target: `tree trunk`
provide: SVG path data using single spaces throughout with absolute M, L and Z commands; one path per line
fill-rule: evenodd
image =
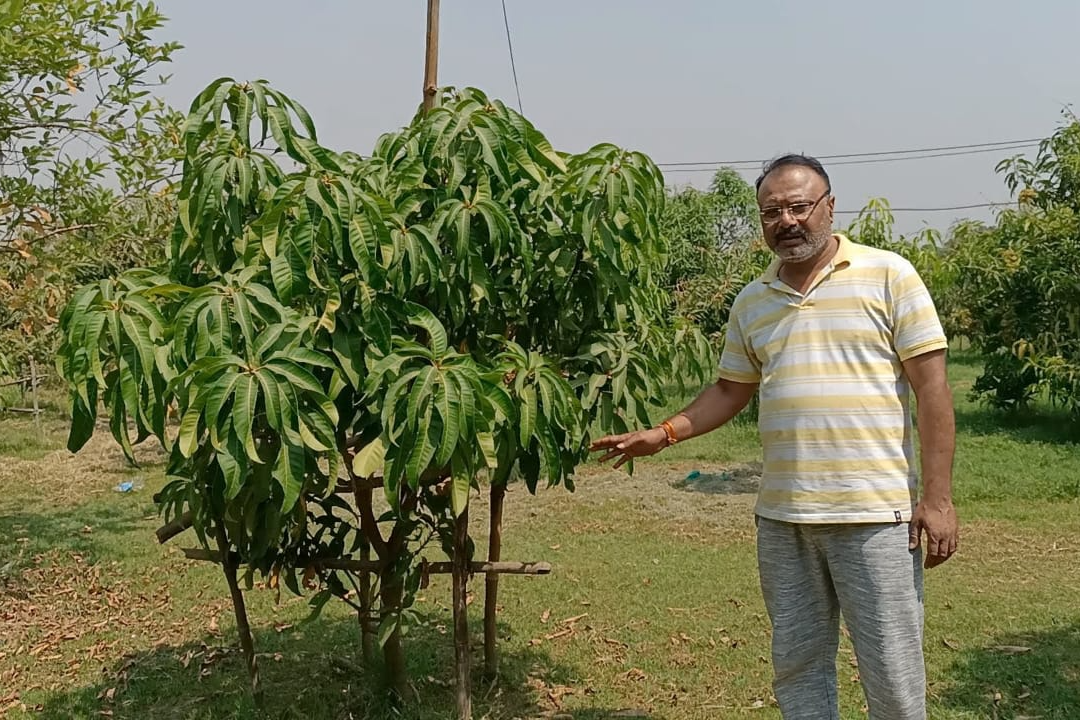
M 360 603 L 362 651 L 364 663 L 370 667 L 373 663 L 375 656 L 375 636 L 372 626 L 372 608 L 373 602 L 370 572 L 364 571 L 360 573 L 359 589 L 360 593 Z M 373 492 L 371 488 L 360 488 L 354 479 L 354 498 L 358 508 L 364 507 L 371 508 Z M 360 552 L 360 560 L 365 561 L 371 560 L 371 544 L 367 536 L 371 529 L 363 527 L 363 520 L 360 534 L 364 537 Z
M 497 610 L 499 577 L 497 573 L 487 573 L 486 578 L 484 624 L 484 648 L 485 674 L 488 679 L 494 679 L 498 673 L 497 634 Z M 502 484 L 491 486 L 490 497 L 490 523 L 488 563 L 500 561 L 501 549 L 501 532 L 503 509 L 506 487 Z
M 383 646 L 383 653 L 387 685 L 397 702 L 404 703 L 409 687 L 402 637 L 399 624 L 392 632 Z M 381 574 L 381 619 L 393 615 L 399 618 L 402 608 L 403 590 L 402 579 L 394 575 L 394 558 L 385 558 L 386 564 Z
M 217 542 L 219 550 L 221 564 L 230 590 L 241 647 L 244 654 L 249 674 L 253 696 L 259 698 L 261 691 L 259 684 L 259 677 L 256 657 L 243 594 L 239 585 L 237 575 L 237 566 L 229 550 L 229 544 L 223 527 L 219 524 L 217 528 Z
M 371 573 L 367 571 L 362 571 L 359 579 L 360 605 L 360 616 L 362 648 L 362 655 L 365 665 L 371 667 L 375 658 L 375 633 L 373 629 Z M 366 542 L 361 546 L 360 557 L 362 561 L 370 561 L 370 547 Z
M 468 527 L 468 509 L 467 507 L 455 521 L 453 547 L 453 608 L 457 707 L 459 720 L 471 720 L 471 690 L 470 645 L 467 610 L 467 588 L 469 568 L 468 545 L 469 536 Z

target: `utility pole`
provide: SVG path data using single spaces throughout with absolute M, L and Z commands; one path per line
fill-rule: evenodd
M 433 107 L 438 90 L 437 72 L 438 56 L 439 12 L 439 0 L 428 0 L 426 48 L 423 96 L 423 108 L 426 113 Z
M 471 693 L 470 640 L 467 615 L 467 586 L 469 574 L 468 549 L 469 534 L 468 530 L 469 514 L 467 508 L 455 519 L 452 563 L 453 569 L 453 607 L 456 683 L 456 699 L 458 720 L 472 720 Z M 439 0 L 428 0 L 425 65 L 423 95 L 423 109 L 425 113 L 433 108 L 438 90 L 437 72 L 438 52 Z

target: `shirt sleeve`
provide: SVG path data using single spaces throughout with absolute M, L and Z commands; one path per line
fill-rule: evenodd
M 722 379 L 743 383 L 759 383 L 761 378 L 761 364 L 750 347 L 744 334 L 737 303 L 732 307 L 726 332 L 724 345 L 720 360 L 719 375 Z
M 903 265 L 890 276 L 890 295 L 893 324 L 893 343 L 901 362 L 928 352 L 948 348 L 948 342 L 931 296 L 915 268 L 905 260 Z

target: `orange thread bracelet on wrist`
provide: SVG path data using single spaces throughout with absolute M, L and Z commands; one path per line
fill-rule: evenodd
M 675 432 L 672 424 L 668 421 L 661 422 L 662 429 L 664 430 L 668 441 L 668 446 L 678 443 L 678 438 Z

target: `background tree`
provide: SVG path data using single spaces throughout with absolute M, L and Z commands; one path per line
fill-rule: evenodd
M 675 296 L 678 314 L 691 319 L 719 345 L 722 341 L 730 307 L 740 289 L 765 267 L 769 259 L 768 251 L 761 242 L 756 196 L 753 186 L 732 168 L 721 168 L 714 176 L 708 189 L 704 191 L 691 187 L 669 192 L 661 230 L 669 238 L 670 246 L 666 282 Z
M 59 313 L 75 285 L 160 260 L 175 208 L 169 182 L 179 157 L 179 117 L 150 92 L 168 79 L 154 73 L 179 46 L 174 43 L 155 43 L 150 36 L 165 20 L 152 4 L 127 0 L 0 0 L 0 359 L 13 372 L 32 354 L 41 362 L 50 361 L 58 341 L 55 328 Z
M 974 390 L 1002 408 L 1022 407 L 1041 390 L 1080 419 L 1080 124 L 1070 115 L 1069 122 L 1041 144 L 1035 160 L 1019 157 L 1006 160 L 998 168 L 1019 205 L 1001 212 L 994 226 L 968 226 L 954 247 L 958 293 L 969 316 L 972 343 L 986 358 L 985 369 Z

